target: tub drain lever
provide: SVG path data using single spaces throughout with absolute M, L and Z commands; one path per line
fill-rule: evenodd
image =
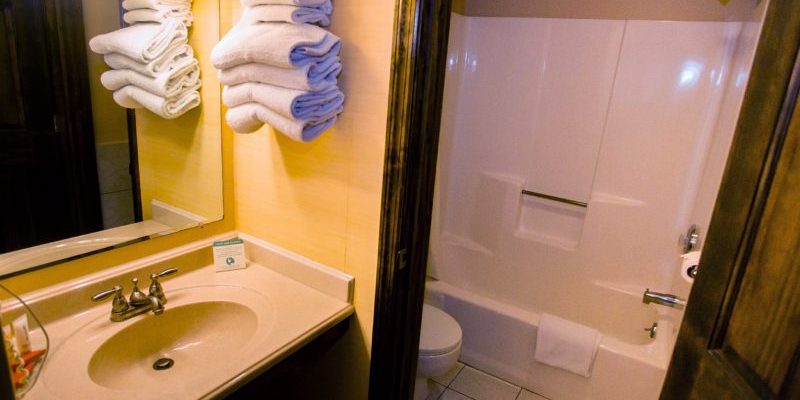
M 654 322 L 650 328 L 644 328 L 644 332 L 645 331 L 649 332 L 649 337 L 651 338 L 655 338 L 657 334 L 658 322 Z

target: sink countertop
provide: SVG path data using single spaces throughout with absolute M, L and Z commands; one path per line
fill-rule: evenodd
M 245 269 L 217 273 L 211 265 L 177 275 L 162 283 L 168 300 L 163 315 L 157 316 L 149 312 L 123 322 L 109 322 L 110 298 L 98 305 L 46 323 L 51 342 L 50 353 L 37 383 L 27 395 L 28 399 L 47 399 L 126 398 L 132 396 L 150 399 L 197 399 L 216 398 L 228 394 L 251 377 L 264 371 L 353 313 L 353 306 L 342 298 L 326 294 L 254 261 L 250 261 Z M 170 309 L 200 301 L 225 301 L 229 298 L 250 298 L 250 305 L 265 315 L 259 321 L 253 338 L 240 345 L 248 347 L 224 350 L 232 358 L 213 363 L 201 371 L 195 370 L 189 375 L 170 376 L 169 371 L 157 371 L 170 381 L 166 388 L 152 388 L 145 384 L 127 388 L 112 388 L 100 385 L 91 378 L 88 369 L 89 361 L 102 343 L 132 324 L 152 317 L 154 323 L 170 313 Z M 264 249 L 257 240 L 248 241 L 248 258 L 260 259 L 259 252 L 275 252 L 276 247 Z M 220 330 L 236 330 L 238 326 L 219 326 Z M 164 326 L 165 333 L 169 331 L 169 326 Z

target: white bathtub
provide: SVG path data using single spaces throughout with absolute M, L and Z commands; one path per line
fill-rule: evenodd
M 533 361 L 533 354 L 539 315 L 528 311 L 473 294 L 440 281 L 429 281 L 426 288 L 426 303 L 443 309 L 458 321 L 463 331 L 463 339 L 461 361 L 554 400 L 622 400 L 633 399 L 637 400 L 658 399 L 675 338 L 674 324 L 666 317 L 660 317 L 657 338 L 643 344 L 632 344 L 605 333 L 593 367 L 592 376 L 587 378 Z

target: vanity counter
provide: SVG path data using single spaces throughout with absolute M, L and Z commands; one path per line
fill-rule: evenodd
M 146 313 L 121 322 L 110 322 L 111 300 L 106 300 L 44 322 L 51 341 L 50 352 L 38 381 L 25 398 L 37 399 L 136 398 L 159 399 L 207 399 L 223 397 L 276 364 L 352 314 L 352 277 L 243 234 L 237 234 L 246 241 L 248 264 L 246 269 L 216 272 L 211 264 L 177 274 L 162 282 L 167 301 L 163 315 Z M 138 274 L 142 288 L 146 292 L 147 276 L 158 269 L 151 266 L 126 271 L 123 277 L 104 277 L 103 283 L 123 286 L 127 296 L 132 284 L 121 279 Z M 86 287 L 97 287 L 96 281 L 75 289 L 73 296 L 92 297 Z M 165 358 L 173 360 L 174 365 L 164 370 L 155 369 L 155 362 Z M 49 297 L 40 293 L 38 300 L 41 305 Z M 35 298 L 32 307 L 37 311 Z

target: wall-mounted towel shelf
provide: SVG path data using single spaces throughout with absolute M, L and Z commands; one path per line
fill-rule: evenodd
M 546 194 L 537 192 L 530 191 L 523 188 L 521 192 L 523 195 L 536 197 L 553 201 L 585 208 L 589 205 L 587 203 L 574 200 Z

